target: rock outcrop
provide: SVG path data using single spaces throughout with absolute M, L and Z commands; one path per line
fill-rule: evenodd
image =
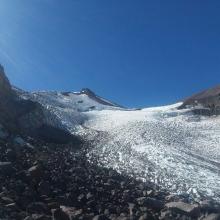
M 197 114 L 208 115 L 219 115 L 220 113 L 220 85 L 219 85 L 215 87 L 201 92 L 194 95 L 186 99 L 183 104 L 180 108 L 181 109 L 188 107 L 192 107 L 194 112 Z
M 33 136 L 36 138 L 45 138 L 54 142 L 63 143 L 67 143 L 68 141 L 72 141 L 79 140 L 63 129 L 61 124 L 58 119 L 40 104 L 31 100 L 22 99 L 13 89 L 6 75 L 5 76 L 4 68 L 0 65 L 0 124 L 1 124 L 10 131 L 15 133 L 26 134 Z

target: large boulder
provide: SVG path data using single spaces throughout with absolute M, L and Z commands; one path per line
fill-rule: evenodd
M 170 211 L 189 216 L 195 218 L 199 216 L 200 214 L 200 207 L 196 204 L 190 204 L 182 202 L 170 202 L 165 205 Z

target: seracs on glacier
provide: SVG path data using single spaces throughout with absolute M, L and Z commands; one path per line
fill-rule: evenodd
M 114 105 L 104 105 L 92 99 L 85 94 L 77 93 L 37 92 L 32 94 L 26 93 L 21 94 L 23 97 L 32 99 L 39 102 L 56 115 L 62 123 L 69 131 L 79 134 L 91 141 L 93 148 L 88 154 L 88 158 L 96 157 L 101 166 L 111 167 L 122 173 L 130 175 L 143 180 L 155 183 L 162 188 L 167 189 L 174 193 L 186 195 L 190 195 L 194 200 L 200 200 L 203 196 L 220 201 L 220 117 L 215 116 L 209 117 L 194 115 L 189 109 L 179 110 L 176 108 L 182 103 L 167 106 L 134 110 L 125 109 Z

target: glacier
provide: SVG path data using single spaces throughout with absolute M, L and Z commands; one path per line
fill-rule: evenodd
M 193 114 L 191 109 L 177 109 L 182 103 L 160 107 L 146 108 L 139 110 L 123 108 L 113 104 L 105 105 L 94 100 L 86 94 L 70 92 L 71 93 L 51 92 L 40 92 L 28 93 L 17 91 L 24 99 L 31 99 L 40 103 L 53 113 L 70 132 L 77 134 L 85 138 L 92 143 L 92 148 L 87 155 L 90 160 L 96 158 L 100 166 L 110 167 L 120 172 L 148 182 L 170 191 L 176 194 L 189 196 L 194 200 L 198 201 L 204 198 L 210 198 L 219 201 L 220 195 L 220 116 L 215 116 L 207 117 Z

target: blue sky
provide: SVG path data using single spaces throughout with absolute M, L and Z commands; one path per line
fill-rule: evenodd
M 150 0 L 62 0 L 0 0 L 0 62 L 4 65 L 9 78 L 13 84 L 26 90 L 50 90 L 77 91 L 84 87 L 89 87 L 98 94 L 126 106 L 149 106 L 173 103 L 202 89 L 210 87 L 220 83 L 220 1 L 216 0 L 209 1 L 205 0 Z

